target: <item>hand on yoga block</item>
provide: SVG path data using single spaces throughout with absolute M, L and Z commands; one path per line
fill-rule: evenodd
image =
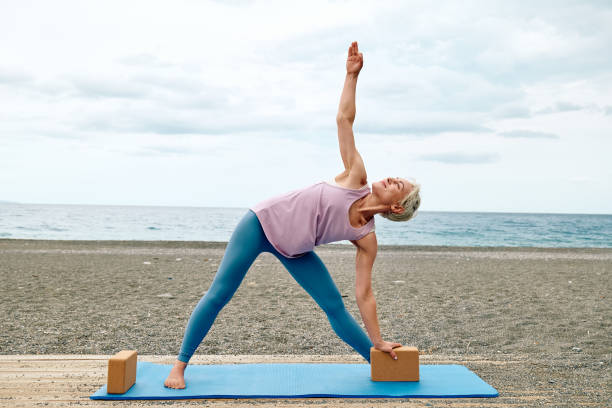
M 137 352 L 134 350 L 122 350 L 109 359 L 108 370 L 107 393 L 112 394 L 121 394 L 126 392 L 136 382 Z
M 370 353 L 371 375 L 372 381 L 419 381 L 419 355 L 417 347 L 406 346 L 402 346 L 393 349 L 398 358 L 394 360 L 389 353 L 381 351 L 371 346 Z

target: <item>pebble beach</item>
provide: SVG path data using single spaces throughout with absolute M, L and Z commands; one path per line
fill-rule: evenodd
M 373 285 L 381 331 L 384 339 L 418 347 L 424 360 L 462 362 L 499 391 L 501 397 L 470 402 L 478 405 L 520 406 L 524 403 L 508 390 L 519 387 L 541 396 L 532 406 L 606 406 L 611 400 L 612 308 L 612 248 L 576 248 L 381 246 L 373 270 Z M 0 333 L 0 354 L 7 358 L 29 355 L 110 355 L 122 349 L 135 349 L 140 355 L 163 356 L 169 364 L 179 351 L 184 329 L 193 308 L 207 290 L 222 259 L 226 242 L 0 240 L 0 261 L 2 329 Z M 323 311 L 295 281 L 273 255 L 262 252 L 251 267 L 236 294 L 219 315 L 212 328 L 196 352 L 196 357 L 271 356 L 331 359 L 343 356 L 355 362 L 366 362 L 335 335 Z M 315 250 L 327 266 L 342 295 L 349 312 L 362 323 L 354 295 L 355 249 L 350 245 L 322 245 Z M 445 406 L 453 400 L 429 400 L 425 406 Z M 334 401 L 334 405 L 365 403 L 357 400 Z M 2 391 L 4 398 L 10 400 L 10 392 Z

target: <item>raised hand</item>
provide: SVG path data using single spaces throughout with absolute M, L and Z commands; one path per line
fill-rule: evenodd
M 358 75 L 363 65 L 363 54 L 358 52 L 358 45 L 355 40 L 349 47 L 348 52 L 348 56 L 346 66 L 347 74 L 351 74 Z

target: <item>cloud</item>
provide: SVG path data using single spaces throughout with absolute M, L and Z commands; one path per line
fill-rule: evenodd
M 401 110 L 447 112 L 490 112 L 501 107 L 524 105 L 522 100 L 525 96 L 524 90 L 510 85 L 501 81 L 491 81 L 483 77 L 481 73 L 468 70 L 453 69 L 447 66 L 430 66 L 424 61 L 420 64 L 413 64 L 406 66 L 397 64 L 386 55 L 381 55 L 373 58 L 380 58 L 375 67 L 371 68 L 372 72 L 367 72 L 361 80 L 359 95 L 375 101 L 377 105 L 383 106 L 388 110 Z
M 375 122 L 366 122 L 357 126 L 355 131 L 366 133 L 406 135 L 426 136 L 452 132 L 473 132 L 477 133 L 484 132 L 489 132 L 493 130 L 479 124 L 473 123 L 449 120 L 435 121 L 428 122 L 426 121 L 417 122 L 406 121 L 402 123 L 388 123 L 383 120 L 379 120 Z
M 0 86 L 13 87 L 12 92 L 22 94 L 27 97 L 28 95 L 36 99 L 42 95 L 54 97 L 73 92 L 73 86 L 67 81 L 60 79 L 37 79 L 35 76 L 23 69 L 18 70 L 4 67 L 0 67 Z
M 612 67 L 612 61 L 606 53 L 612 32 L 606 22 L 610 17 L 610 4 L 589 4 L 582 2 L 559 2 L 553 7 L 547 2 L 505 2 L 491 1 L 486 3 L 448 4 L 439 9 L 417 6 L 408 3 L 402 7 L 396 4 L 380 5 L 381 16 L 372 23 L 372 32 L 385 49 L 390 51 L 400 65 L 415 64 L 432 67 L 442 66 L 461 72 L 472 72 L 493 83 L 504 83 L 508 85 L 522 85 L 547 80 L 582 78 L 586 75 L 609 72 Z
M 544 108 L 539 110 L 534 113 L 539 114 L 547 114 L 552 113 L 563 112 L 576 111 L 584 109 L 584 106 L 576 104 L 570 102 L 558 101 L 555 105 Z
M 515 103 L 501 106 L 492 110 L 492 116 L 495 118 L 503 119 L 514 118 L 527 118 L 531 117 L 531 111 L 528 107 L 521 103 Z
M 26 84 L 32 81 L 33 77 L 22 70 L 14 69 L 6 67 L 0 67 L 0 84 L 13 85 L 19 85 Z
M 183 111 L 159 108 L 149 109 L 145 107 L 133 107 L 128 109 L 117 108 L 104 112 L 92 113 L 84 118 L 76 119 L 74 123 L 75 129 L 100 132 L 121 133 L 146 133 L 164 135 L 184 135 L 188 134 L 217 135 L 248 133 L 282 133 L 289 137 L 303 137 L 309 134 L 322 133 L 328 134 L 336 131 L 335 119 L 331 116 L 326 123 L 296 112 L 278 114 L 268 113 L 253 113 L 240 110 L 225 112 L 221 110 Z
M 427 154 L 418 156 L 418 159 L 424 161 L 430 161 L 448 164 L 484 164 L 493 163 L 499 161 L 499 155 L 495 153 L 472 153 L 450 152 L 448 153 Z
M 83 77 L 71 77 L 70 82 L 74 87 L 76 91 L 76 96 L 88 98 L 121 98 L 138 99 L 148 97 L 150 93 L 150 89 L 142 85 L 132 81 L 113 78 Z
M 514 131 L 499 132 L 498 135 L 508 138 L 534 138 L 555 139 L 559 139 L 559 136 L 555 134 L 545 132 L 525 130 L 512 130 Z
M 280 37 L 265 44 L 255 53 L 251 55 L 252 60 L 260 64 L 273 66 L 299 64 L 305 67 L 313 67 L 330 66 L 338 62 L 345 62 L 351 40 L 345 35 L 350 31 L 349 26 L 357 24 L 353 21 L 343 22 L 341 27 L 324 27 L 318 30 L 287 37 Z
M 116 58 L 116 61 L 122 64 L 133 66 L 158 67 L 159 68 L 169 68 L 175 65 L 175 64 L 168 62 L 162 61 L 161 59 L 154 55 L 146 53 L 141 53 L 137 54 L 126 55 L 121 57 Z
M 176 146 L 168 145 L 164 146 L 160 145 L 158 146 L 149 146 L 141 147 L 134 149 L 126 151 L 122 151 L 122 153 L 127 153 L 134 156 L 155 157 L 182 156 L 196 155 L 202 153 L 196 149 L 188 147 Z

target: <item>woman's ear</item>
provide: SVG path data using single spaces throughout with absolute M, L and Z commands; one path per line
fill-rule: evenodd
M 396 214 L 400 214 L 404 212 L 404 208 L 401 205 L 397 204 L 393 204 L 391 208 L 392 212 Z

